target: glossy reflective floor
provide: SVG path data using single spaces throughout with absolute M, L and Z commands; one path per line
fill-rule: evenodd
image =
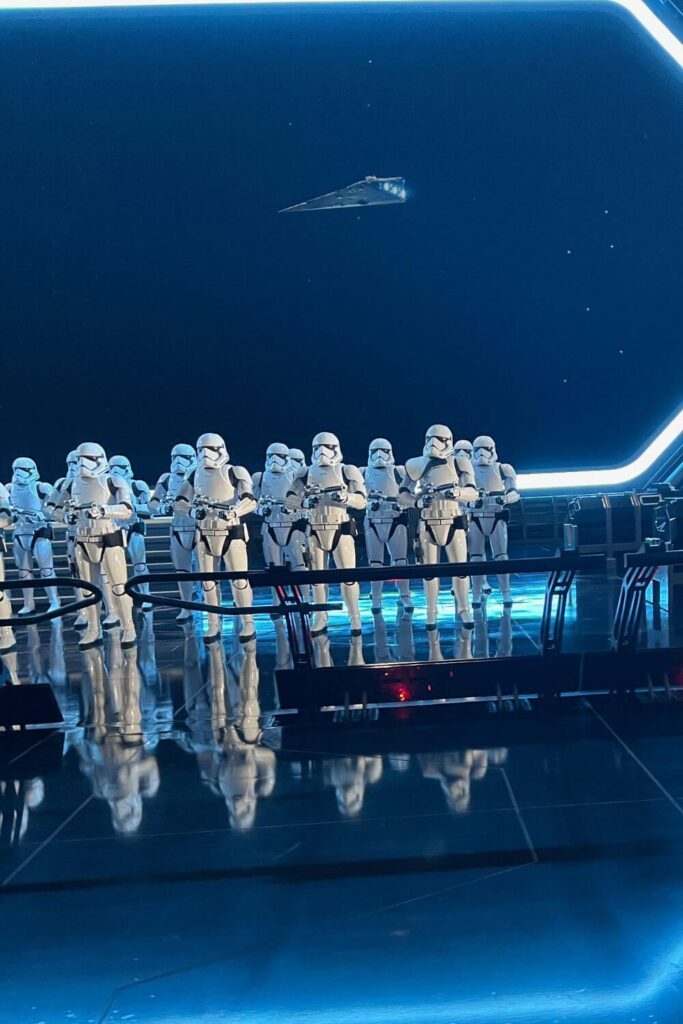
M 138 651 L 122 652 L 115 632 L 101 648 L 81 653 L 69 622 L 24 633 L 11 669 L 20 681 L 50 679 L 68 720 L 65 730 L 0 763 L 0 1022 L 274 1022 L 466 1024 L 470 1022 L 675 1022 L 683 1018 L 683 710 L 677 701 L 626 707 L 597 700 L 565 705 L 552 715 L 535 707 L 512 713 L 481 705 L 387 711 L 343 723 L 333 716 L 313 726 L 278 712 L 272 670 L 289 656 L 280 628 L 264 620 L 254 650 L 240 649 L 227 631 L 224 645 L 204 649 L 200 618 L 182 630 L 168 611 L 141 618 Z M 440 644 L 444 657 L 529 653 L 537 643 L 540 582 L 517 583 L 515 608 L 505 616 L 494 593 L 469 645 L 454 618 L 446 590 Z M 351 652 L 344 621 L 333 622 L 318 658 L 382 660 L 436 655 L 426 641 L 418 590 L 414 616 L 398 615 L 388 590 L 383 626 L 365 607 L 363 641 Z M 614 590 L 585 580 L 574 594 L 566 642 L 575 649 L 606 644 Z M 664 609 L 656 615 L 650 607 L 642 643 L 665 644 L 678 636 Z

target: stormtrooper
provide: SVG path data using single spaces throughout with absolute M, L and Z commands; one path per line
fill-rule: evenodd
M 66 460 L 67 470 L 66 475 L 56 481 L 51 493 L 44 504 L 52 515 L 58 504 L 63 489 L 69 482 L 73 480 L 78 462 L 77 452 L 73 449 L 68 455 Z M 66 526 L 66 547 L 67 557 L 72 575 L 77 575 L 75 557 L 75 527 L 72 523 Z
M 47 501 L 52 492 L 52 487 L 40 481 L 36 463 L 31 459 L 22 457 L 15 460 L 12 466 L 13 472 L 12 481 L 8 487 L 14 525 L 13 536 L 13 551 L 19 579 L 32 579 L 32 565 L 35 559 L 41 579 L 50 579 L 55 577 L 52 544 L 52 530 L 48 520 Z M 30 615 L 35 609 L 34 591 L 28 588 L 24 593 L 24 604 L 18 615 Z M 60 606 L 57 587 L 46 587 L 50 610 L 54 610 Z
M 171 453 L 170 472 L 162 474 L 157 483 L 149 502 L 149 507 L 154 515 L 171 515 L 170 540 L 172 562 L 178 573 L 191 573 L 195 545 L 196 523 L 186 509 L 176 505 L 175 500 L 181 488 L 196 465 L 196 453 L 192 446 L 180 443 L 174 446 Z M 193 594 L 193 583 L 180 581 L 178 585 L 181 599 L 191 602 Z M 192 611 L 183 608 L 177 616 L 177 621 L 182 622 L 192 619 Z
M 494 440 L 490 436 L 482 435 L 476 438 L 473 444 L 473 461 L 475 480 L 479 493 L 471 514 L 470 545 L 470 556 L 473 561 L 485 560 L 487 540 L 494 560 L 503 561 L 508 560 L 508 531 L 509 511 L 507 506 L 518 501 L 520 496 L 516 488 L 516 473 L 511 465 L 499 463 Z M 500 574 L 498 578 L 504 607 L 508 608 L 512 606 L 509 574 Z M 484 588 L 484 577 L 475 577 L 473 585 L 474 608 L 480 607 Z
M 265 566 L 281 566 L 288 563 L 293 570 L 305 570 L 305 520 L 301 520 L 300 511 L 288 496 L 292 479 L 289 470 L 290 449 L 282 443 L 272 443 L 267 450 L 264 470 L 253 476 L 254 496 L 258 502 L 256 512 L 263 519 L 262 540 Z
M 299 471 L 292 480 L 290 493 L 298 498 L 306 511 L 307 525 L 307 547 L 310 566 L 313 570 L 326 568 L 331 556 L 337 568 L 356 568 L 355 522 L 349 514 L 349 509 L 363 510 L 366 506 L 366 493 L 362 474 L 356 466 L 343 465 L 339 439 L 333 433 L 323 432 L 315 436 L 312 443 L 312 466 Z M 341 592 L 350 620 L 352 637 L 361 635 L 361 623 L 359 607 L 359 585 L 355 583 L 341 583 Z M 312 635 L 320 635 L 327 626 L 327 612 L 314 612 Z M 326 599 L 326 586 L 318 585 L 313 588 L 316 603 L 324 603 Z
M 298 472 L 307 468 L 306 465 L 305 456 L 302 450 L 295 448 L 289 448 L 287 469 L 293 477 Z
M 150 489 L 144 481 L 135 479 L 130 461 L 125 456 L 117 455 L 111 458 L 109 463 L 112 479 L 117 483 L 123 483 L 128 487 L 132 501 L 132 514 L 128 519 L 117 524 L 123 531 L 126 542 L 126 550 L 135 575 L 148 573 L 146 554 L 145 533 L 145 524 L 141 516 L 149 513 Z M 140 587 L 141 593 L 149 593 L 149 585 L 145 584 Z M 152 604 L 142 603 L 142 611 L 151 610 Z M 105 619 L 104 625 L 110 625 Z M 112 612 L 108 618 L 114 617 Z
M 0 583 L 4 582 L 5 578 L 4 559 L 6 548 L 4 537 L 4 529 L 11 525 L 10 496 L 8 490 L 0 483 Z M 15 639 L 12 627 L 0 625 L 0 654 L 13 650 L 15 646 Z M 12 611 L 11 604 L 4 590 L 0 590 L 0 620 L 12 618 Z
M 437 564 L 443 549 L 449 562 L 465 562 L 467 558 L 467 523 L 463 504 L 478 497 L 471 464 L 468 460 L 454 457 L 453 435 L 448 427 L 438 424 L 428 428 L 422 456 L 407 461 L 398 499 L 402 504 L 416 506 L 419 510 L 418 538 L 422 563 Z M 473 619 L 469 601 L 469 577 L 453 577 L 453 590 L 457 610 L 466 629 L 473 629 Z M 424 586 L 427 605 L 427 629 L 434 632 L 437 628 L 438 579 L 425 579 Z
M 197 440 L 197 467 L 187 478 L 178 491 L 176 505 L 195 520 L 197 531 L 197 556 L 200 572 L 213 572 L 224 564 L 228 571 L 248 570 L 247 529 L 241 520 L 256 508 L 251 477 L 244 467 L 231 465 L 224 440 L 218 434 L 206 433 Z M 247 579 L 232 580 L 231 586 L 235 606 L 248 608 L 252 605 L 252 589 Z M 240 642 L 247 643 L 255 638 L 252 615 L 241 615 L 239 627 Z M 220 589 L 216 581 L 203 581 L 202 586 L 207 604 L 216 606 L 220 605 Z M 208 644 L 220 640 L 220 615 L 209 613 L 209 631 L 204 639 Z
M 132 600 L 124 593 L 127 576 L 124 535 L 117 523 L 131 517 L 133 511 L 129 488 L 121 478 L 115 479 L 111 476 L 105 451 L 99 444 L 86 442 L 77 447 L 78 462 L 73 479 L 64 486 L 56 507 L 63 511 L 65 522 L 75 527 L 75 554 L 78 576 L 87 581 L 100 582 L 111 588 L 112 609 L 122 625 L 121 648 L 132 647 L 136 641 L 132 611 Z M 84 611 L 87 625 L 79 643 L 83 649 L 101 641 L 101 627 L 98 607 L 94 605 Z
M 368 500 L 364 524 L 366 547 L 368 562 L 371 567 L 384 566 L 385 550 L 389 552 L 392 566 L 403 566 L 407 565 L 408 543 L 408 531 L 407 512 L 398 502 L 400 484 L 405 474 L 404 466 L 396 466 L 391 443 L 382 437 L 371 441 L 368 453 L 368 466 L 361 469 L 365 484 Z M 371 586 L 372 611 L 375 616 L 381 614 L 383 581 L 372 581 Z M 398 580 L 397 587 L 403 607 L 407 612 L 413 610 L 408 580 Z
M 472 459 L 473 447 L 472 442 L 462 439 L 455 442 L 454 447 L 454 457 L 467 459 L 471 461 Z

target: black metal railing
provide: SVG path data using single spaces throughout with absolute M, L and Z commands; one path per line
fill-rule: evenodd
M 568 594 L 577 573 L 604 574 L 607 560 L 601 555 L 559 554 L 548 558 L 511 559 L 506 561 L 421 564 L 397 567 L 309 570 L 293 571 L 287 567 L 273 567 L 263 570 L 180 573 L 154 573 L 134 576 L 127 581 L 126 590 L 136 604 L 146 603 L 225 616 L 258 615 L 282 615 L 286 619 L 294 663 L 309 666 L 313 664 L 309 618 L 311 612 L 340 609 L 341 603 L 316 604 L 303 598 L 303 589 L 311 586 L 406 580 L 423 580 L 485 576 L 489 574 L 531 575 L 548 574 L 541 625 L 541 650 L 544 655 L 558 654 L 561 648 Z M 211 604 L 140 591 L 141 586 L 185 582 L 228 582 L 247 579 L 253 588 L 271 588 L 277 596 L 278 604 L 260 604 L 247 607 Z M 297 632 L 297 621 L 302 628 Z
M 84 592 L 90 595 L 79 599 L 62 604 L 57 608 L 20 616 L 13 615 L 5 619 L 0 619 L 0 627 L 18 627 L 28 625 L 36 625 L 59 618 L 65 615 L 83 610 L 102 601 L 103 596 L 100 588 L 93 583 L 78 578 L 53 576 L 45 578 L 20 580 L 5 580 L 0 583 L 0 592 L 10 591 L 43 589 L 47 587 L 66 588 Z

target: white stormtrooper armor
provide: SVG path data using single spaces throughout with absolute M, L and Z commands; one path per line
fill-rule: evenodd
M 264 471 L 253 474 L 254 496 L 258 502 L 256 513 L 263 518 L 262 537 L 264 560 L 266 566 L 281 566 L 287 563 L 295 570 L 305 570 L 305 520 L 302 520 L 300 510 L 289 495 L 292 478 L 290 470 L 290 449 L 282 443 L 273 443 L 267 449 Z
M 78 457 L 75 449 L 68 454 L 66 461 L 67 469 L 66 475 L 56 481 L 50 494 L 45 503 L 46 508 L 52 516 L 58 505 L 63 488 L 73 479 L 78 463 Z M 66 551 L 70 570 L 73 576 L 77 575 L 75 556 L 75 525 L 70 523 L 66 527 Z
M 124 649 L 134 645 L 136 641 L 132 611 L 132 599 L 124 593 L 127 574 L 123 533 L 117 524 L 133 514 L 130 492 L 123 479 L 114 480 L 110 473 L 106 454 L 100 444 L 85 442 L 78 447 L 78 464 L 73 480 L 64 486 L 56 508 L 64 510 L 64 521 L 75 526 L 75 554 L 79 577 L 95 583 L 101 581 L 103 588 L 110 587 L 113 610 L 122 624 L 121 645 Z M 80 641 L 81 647 L 88 647 L 100 641 L 101 632 L 98 606 L 92 606 L 84 611 L 87 627 Z
M 326 568 L 331 555 L 337 568 L 356 568 L 355 522 L 349 515 L 348 508 L 363 510 L 366 505 L 365 483 L 357 466 L 343 464 L 339 440 L 333 433 L 321 432 L 314 437 L 312 447 L 312 464 L 309 469 L 300 470 L 292 480 L 290 494 L 299 498 L 307 516 L 307 544 L 310 566 L 313 570 Z M 358 583 L 342 583 L 341 590 L 350 620 L 352 637 L 361 634 Z M 315 612 L 311 632 L 319 635 L 327 626 L 327 612 Z M 316 603 L 325 603 L 327 590 L 323 584 L 313 587 Z
M 404 466 L 396 466 L 390 441 L 379 437 L 371 442 L 368 453 L 368 466 L 361 469 L 367 493 L 367 503 L 364 527 L 368 564 L 372 567 L 384 566 L 385 552 L 387 548 L 392 566 L 403 566 L 407 565 L 408 545 L 408 527 L 405 509 L 398 502 L 400 485 L 405 473 Z M 381 613 L 382 581 L 373 581 L 371 585 L 372 612 L 377 615 Z M 408 580 L 398 580 L 397 587 L 403 607 L 412 612 L 412 603 Z
M 256 508 L 250 474 L 243 467 L 231 465 L 224 441 L 218 434 L 202 434 L 197 443 L 197 468 L 188 477 L 179 490 L 176 501 L 182 511 L 187 511 L 195 519 L 197 530 L 197 556 L 200 572 L 213 572 L 224 564 L 228 571 L 248 570 L 247 529 L 241 520 Z M 246 579 L 232 580 L 232 592 L 235 605 L 239 607 L 250 607 L 253 601 L 251 586 Z M 252 617 L 244 614 L 240 619 L 239 635 L 241 643 L 246 643 L 255 637 Z M 204 581 L 202 585 L 207 603 L 216 606 L 220 605 L 220 589 L 216 582 Z M 209 644 L 219 639 L 221 634 L 219 614 L 209 614 L 209 629 L 204 641 Z
M 470 556 L 473 561 L 485 560 L 487 538 L 494 561 L 504 561 L 508 559 L 508 527 L 509 513 L 507 506 L 519 500 L 520 496 L 516 488 L 516 474 L 512 465 L 499 463 L 494 440 L 486 435 L 481 435 L 474 440 L 473 461 L 475 480 L 479 492 L 478 499 L 472 507 L 470 537 Z M 511 607 L 512 603 L 509 574 L 500 574 L 498 578 L 504 607 Z M 484 583 L 484 577 L 475 577 L 473 583 L 474 608 L 481 606 Z
M 145 524 L 141 517 L 149 513 L 150 489 L 146 482 L 134 478 L 133 470 L 130 462 L 125 456 L 117 455 L 111 458 L 109 462 L 112 479 L 118 483 L 123 481 L 130 491 L 133 511 L 130 518 L 117 524 L 124 532 L 127 554 L 135 575 L 148 573 L 146 555 L 145 532 Z M 140 589 L 142 593 L 149 593 L 149 584 L 143 584 Z M 152 604 L 142 603 L 142 611 L 151 610 Z
M 170 540 L 172 562 L 178 573 L 191 573 L 195 547 L 196 525 L 195 521 L 182 506 L 176 504 L 176 499 L 184 483 L 196 466 L 196 453 L 192 446 L 180 443 L 172 448 L 170 472 L 162 474 L 157 483 L 149 502 L 150 509 L 154 515 L 171 515 Z M 189 582 L 178 582 L 180 598 L 191 603 L 193 594 L 193 584 Z M 181 622 L 191 619 L 193 613 L 189 610 L 183 608 L 177 617 L 177 621 Z
M 11 524 L 10 497 L 8 490 L 0 483 L 0 583 L 4 582 L 5 578 L 4 557 L 6 550 L 4 535 L 4 529 Z M 15 646 L 14 632 L 10 626 L 0 626 L 0 654 L 12 650 Z M 4 590 L 0 590 L 0 620 L 12 618 L 12 613 L 11 603 Z
M 298 472 L 307 468 L 304 453 L 302 450 L 295 448 L 290 448 L 288 458 L 288 472 L 293 476 L 297 474 Z
M 427 430 L 423 455 L 407 461 L 405 476 L 400 487 L 399 500 L 402 504 L 418 506 L 420 517 L 418 533 L 422 563 L 437 564 L 443 549 L 449 562 L 465 562 L 467 558 L 467 524 L 463 504 L 477 498 L 472 467 L 468 460 L 454 457 L 453 435 L 448 427 L 437 424 Z M 453 586 L 456 608 L 466 628 L 472 629 L 473 619 L 469 601 L 469 578 L 453 577 Z M 427 629 L 433 631 L 437 628 L 438 579 L 426 580 L 424 584 L 427 604 Z
M 304 453 L 301 449 L 295 448 L 289 448 L 288 471 L 291 479 L 301 472 L 308 469 Z M 293 536 L 292 540 L 296 543 L 300 543 L 302 547 L 301 555 L 304 561 L 304 564 L 308 565 L 308 554 L 306 548 L 306 540 L 307 522 L 305 514 L 300 510 L 299 518 L 295 518 L 292 524 L 296 526 L 298 532 L 298 536 Z
M 472 442 L 462 439 L 455 442 L 454 447 L 454 457 L 467 459 L 471 461 L 472 460 L 473 448 Z
M 14 525 L 13 538 L 13 551 L 19 579 L 32 579 L 32 566 L 34 559 L 42 579 L 55 578 L 52 545 L 52 530 L 49 524 L 46 504 L 53 487 L 40 481 L 37 467 L 34 461 L 28 458 L 18 458 L 12 463 L 13 474 L 12 481 L 8 488 Z M 34 591 L 27 588 L 24 592 L 24 604 L 18 615 L 30 615 L 35 609 Z M 46 587 L 50 611 L 58 608 L 60 604 L 56 587 Z

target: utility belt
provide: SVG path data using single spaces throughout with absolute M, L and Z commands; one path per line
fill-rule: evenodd
M 125 547 L 125 538 L 122 530 L 120 529 L 104 533 L 96 533 L 92 528 L 84 530 L 77 530 L 75 540 L 81 544 L 96 544 L 104 549 L 108 548 Z
M 358 532 L 357 525 L 355 519 L 350 518 L 341 522 L 327 523 L 309 522 L 311 532 L 330 531 L 335 531 L 338 536 L 347 536 L 356 537 Z
M 449 526 L 453 525 L 454 529 L 468 530 L 468 517 L 462 514 L 454 517 L 442 518 L 428 518 L 421 516 L 420 520 L 426 527 L 443 526 Z
M 340 528 L 351 522 L 355 524 L 355 520 L 350 517 L 345 511 L 340 509 L 336 510 L 336 514 L 332 514 L 321 512 L 317 509 L 313 509 L 307 518 L 309 526 L 313 529 L 335 529 Z
M 246 529 L 243 524 L 238 524 L 234 526 L 227 526 L 223 529 L 213 528 L 205 529 L 201 526 L 199 529 L 200 536 L 205 537 L 224 537 L 233 540 L 242 540 L 246 541 L 248 539 Z
M 406 511 L 404 511 L 391 515 L 383 515 L 377 516 L 370 514 L 366 514 L 366 523 L 374 525 L 408 525 L 408 515 Z

